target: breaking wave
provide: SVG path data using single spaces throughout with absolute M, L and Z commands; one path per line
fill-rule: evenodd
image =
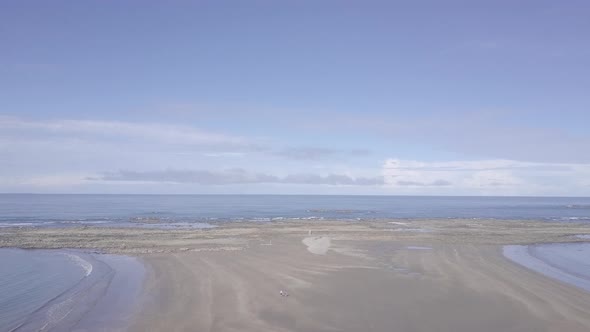
M 64 253 L 64 256 L 65 255 L 78 266 L 82 268 L 85 272 L 85 276 L 87 277 L 91 274 L 93 269 L 93 265 L 79 256 L 69 253 Z

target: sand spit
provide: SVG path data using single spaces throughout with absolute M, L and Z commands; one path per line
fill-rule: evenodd
M 590 224 L 569 224 L 523 221 L 471 220 L 446 220 L 403 220 L 407 227 L 434 230 L 430 232 L 396 232 L 390 230 L 401 227 L 386 220 L 373 222 L 283 221 L 270 224 L 220 224 L 217 228 L 202 230 L 125 229 L 88 227 L 57 229 L 7 228 L 0 235 L 0 246 L 28 248 L 81 248 L 109 252 L 141 255 L 147 269 L 143 292 L 135 314 L 129 323 L 129 331 L 344 331 L 415 331 L 462 332 L 533 331 L 590 332 L 590 293 L 552 279 L 511 262 L 502 255 L 502 245 L 560 242 L 585 242 L 575 235 L 590 234 Z M 290 296 L 280 296 L 281 290 Z
M 498 247 L 470 245 L 438 245 L 431 250 L 393 250 L 391 243 L 362 240 L 349 245 L 363 249 L 371 259 L 340 254 L 331 250 L 322 255 L 310 253 L 301 239 L 274 239 L 273 246 L 258 246 L 236 252 L 198 252 L 154 254 L 145 258 L 152 271 L 146 286 L 148 300 L 136 318 L 132 331 L 329 331 L 428 331 L 450 332 L 551 331 L 586 332 L 590 330 L 590 294 L 542 276 L 516 265 L 502 257 Z M 281 291 L 288 293 L 288 297 L 279 295 Z

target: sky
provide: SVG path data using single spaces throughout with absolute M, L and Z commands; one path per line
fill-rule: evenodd
M 0 193 L 325 194 L 394 195 L 479 195 L 590 196 L 590 3 L 586 1 L 502 1 L 316 1 L 51 1 L 5 0 L 0 2 Z

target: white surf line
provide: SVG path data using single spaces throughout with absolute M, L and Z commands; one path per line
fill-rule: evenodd
M 405 249 L 410 250 L 432 250 L 432 247 L 420 246 L 406 246 Z
M 389 224 L 391 224 L 398 225 L 406 226 L 410 223 L 404 222 L 399 222 L 391 221 L 389 222 L 387 223 Z
M 44 331 L 48 328 L 50 324 L 57 324 L 68 316 L 75 308 L 72 304 L 74 298 L 70 297 L 65 300 L 50 307 L 47 312 L 47 316 L 48 320 L 38 331 Z M 85 272 L 85 277 L 88 277 L 92 273 L 93 269 L 93 265 L 89 262 L 77 255 L 65 252 L 64 255 L 78 266 L 82 268 Z M 70 304 L 70 308 L 64 312 L 62 310 Z
M 43 331 L 51 324 L 57 324 L 68 316 L 74 309 L 73 302 L 74 302 L 72 297 L 69 298 L 61 302 L 54 305 L 48 310 L 47 315 L 48 320 L 44 326 L 38 331 Z M 68 310 L 64 312 L 59 312 L 68 307 L 68 305 L 70 306 Z
M 65 255 L 77 265 L 82 268 L 85 272 L 85 276 L 87 277 L 91 274 L 93 269 L 93 265 L 79 256 L 74 254 L 68 253 L 64 253 L 64 255 Z
M 432 232 L 431 230 L 422 228 L 396 228 L 394 229 L 390 229 L 391 231 L 398 232 L 418 232 L 423 233 Z

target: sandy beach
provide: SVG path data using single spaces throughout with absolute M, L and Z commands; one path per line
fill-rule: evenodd
M 590 225 L 521 221 L 471 220 L 384 220 L 364 223 L 288 221 L 270 224 L 231 224 L 205 230 L 173 230 L 84 227 L 60 229 L 42 228 L 4 228 L 0 234 L 0 246 L 27 248 L 74 248 L 138 256 L 145 265 L 147 273 L 138 305 L 130 322 L 130 331 L 485 331 L 590 331 L 590 293 L 527 269 L 502 256 L 502 245 L 588 241 L 581 235 L 590 234 Z

